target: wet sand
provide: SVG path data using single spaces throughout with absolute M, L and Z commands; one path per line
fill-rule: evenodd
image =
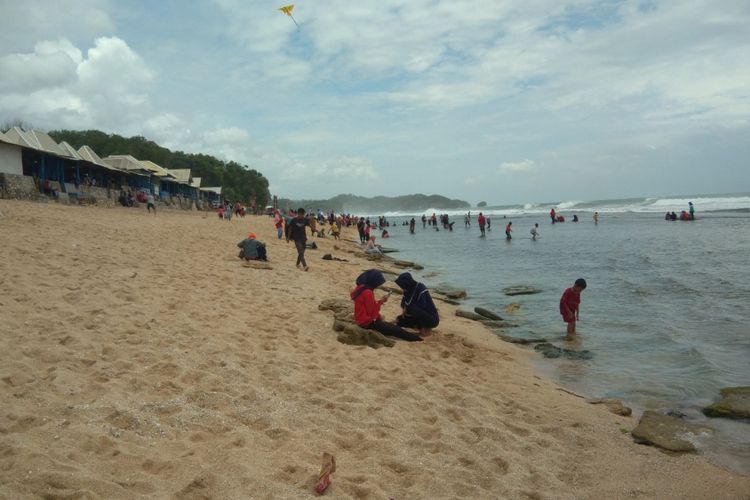
M 535 355 L 499 340 L 476 323 L 453 316 L 453 307 L 439 304 L 443 320 L 434 337 L 423 343 L 398 342 L 393 348 L 374 349 L 340 344 L 331 328 L 333 315 L 316 307 L 325 298 L 346 298 L 357 274 L 372 265 L 343 250 L 348 244 L 315 238 L 320 249 L 307 251 L 309 273 L 294 268 L 295 246 L 276 239 L 271 219 L 256 216 L 224 222 L 214 215 L 161 210 L 156 217 L 141 209 L 80 207 L 0 200 L 0 339 L 0 498 L 311 498 L 323 451 L 334 454 L 338 465 L 326 496 L 333 498 L 750 498 L 750 479 L 721 469 L 697 455 L 673 456 L 633 442 L 628 432 L 637 420 L 613 415 L 600 405 L 590 405 L 533 373 L 528 358 Z M 272 270 L 245 267 L 237 258 L 236 244 L 251 230 L 267 243 Z M 399 311 L 395 294 L 384 310 L 390 319 Z M 324 253 L 351 260 L 347 262 L 321 260 Z

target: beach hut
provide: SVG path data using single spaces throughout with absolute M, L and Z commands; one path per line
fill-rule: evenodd
M 25 131 L 19 127 L 14 127 L 3 134 L 10 142 L 21 147 L 22 175 L 30 179 L 21 182 L 30 190 L 32 184 L 36 190 L 57 198 L 61 192 L 65 191 L 65 183 L 69 181 L 77 182 L 70 173 L 76 171 L 78 159 L 74 153 L 58 144 L 46 133 L 36 130 Z M 28 192 L 25 197 L 32 197 L 33 193 Z M 70 174 L 66 179 L 66 172 Z
M 104 163 L 120 171 L 121 175 L 119 184 L 124 187 L 125 186 L 141 191 L 151 192 L 151 171 L 143 165 L 143 163 L 130 155 L 111 155 L 103 159 Z
M 0 173 L 3 174 L 16 175 L 20 176 L 23 175 L 22 154 L 22 148 L 8 137 L 0 131 Z
M 221 196 L 222 192 L 222 187 L 201 187 L 200 191 L 202 195 L 209 205 L 213 207 L 217 207 L 221 204 L 222 198 Z
M 162 184 L 165 179 L 168 181 L 175 178 L 167 169 L 155 163 L 148 160 L 141 160 L 141 162 L 151 173 L 151 179 L 152 193 L 161 198 Z
M 96 186 L 105 187 L 109 189 L 121 189 L 121 184 L 122 172 L 116 168 L 104 162 L 96 152 L 88 146 L 84 145 L 76 151 L 80 160 L 80 169 L 79 176 L 85 179 L 87 175 L 94 180 Z M 64 142 L 62 144 L 68 144 Z

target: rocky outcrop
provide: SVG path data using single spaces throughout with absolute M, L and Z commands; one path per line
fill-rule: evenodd
M 421 270 L 425 268 L 424 267 L 416 263 L 410 261 L 400 260 L 396 260 L 391 263 L 395 266 L 402 268 L 409 268 L 417 270 Z
M 695 445 L 688 439 L 710 431 L 708 428 L 689 423 L 681 419 L 651 411 L 646 411 L 641 418 L 637 427 L 630 432 L 636 443 L 651 445 L 673 452 L 690 452 L 695 451 Z
M 482 316 L 487 319 L 497 321 L 502 321 L 503 318 L 489 310 L 482 307 L 475 307 L 474 312 Z
M 454 312 L 456 316 L 461 317 L 468 319 L 477 321 L 481 321 L 485 319 L 484 317 L 474 312 L 458 309 Z
M 611 413 L 622 416 L 630 416 L 632 413 L 632 409 L 626 406 L 619 400 L 612 398 L 596 398 L 594 399 L 586 399 L 587 403 L 597 405 L 604 405 Z
M 547 358 L 558 358 L 563 357 L 570 359 L 584 360 L 593 358 L 593 352 L 586 350 L 574 350 L 562 348 L 555 346 L 548 342 L 538 344 L 534 348 L 535 351 L 539 352 Z
M 737 419 L 750 419 L 750 386 L 742 386 L 738 387 L 729 387 L 720 389 L 721 400 L 707 407 L 703 408 L 703 413 L 709 417 L 715 417 Z
M 506 342 L 523 345 L 526 345 L 538 343 L 546 343 L 549 342 L 545 339 L 522 338 L 518 337 L 514 337 L 507 335 L 499 335 L 500 339 Z
M 437 293 L 442 295 L 450 299 L 458 300 L 459 299 L 463 299 L 467 297 L 467 293 L 466 290 L 462 289 L 446 287 L 442 287 L 434 287 L 433 290 Z
M 525 295 L 541 293 L 542 290 L 529 286 L 513 286 L 509 287 L 503 288 L 503 291 L 507 296 Z

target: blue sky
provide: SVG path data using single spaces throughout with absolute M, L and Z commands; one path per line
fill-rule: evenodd
M 364 195 L 436 194 L 496 204 L 749 191 L 750 179 L 750 2 L 697 0 L 678 2 L 443 0 L 378 1 L 304 0 L 295 3 L 294 14 L 300 28 L 276 9 L 286 3 L 267 0 L 162 1 L 156 2 L 77 0 L 11 2 L 0 0 L 0 122 L 20 117 L 40 128 L 95 128 L 126 135 L 142 134 L 170 148 L 211 154 L 250 165 L 268 176 L 274 195 L 313 198 L 349 193 Z

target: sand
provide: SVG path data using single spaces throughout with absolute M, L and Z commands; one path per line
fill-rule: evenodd
M 627 432 L 637 424 L 635 418 L 612 415 L 601 405 L 590 405 L 534 374 L 528 359 L 535 354 L 499 340 L 476 323 L 453 316 L 453 306 L 440 305 L 443 321 L 431 341 L 378 349 L 340 344 L 331 328 L 333 315 L 316 307 L 322 299 L 347 297 L 355 276 L 370 264 L 334 246 L 333 239 L 315 239 L 321 249 L 308 252 L 309 273 L 294 268 L 295 247 L 277 239 L 270 219 L 257 216 L 223 222 L 213 215 L 161 210 L 156 217 L 141 209 L 82 207 L 0 200 L 0 338 L 0 498 L 314 498 L 313 489 L 324 451 L 336 456 L 337 468 L 326 496 L 333 498 L 750 498 L 750 479 L 718 468 L 699 455 L 674 456 L 634 443 Z M 267 243 L 272 270 L 243 267 L 234 245 L 251 230 Z M 386 306 L 386 316 L 394 317 L 399 303 L 396 296 Z M 326 252 L 351 262 L 323 261 Z

